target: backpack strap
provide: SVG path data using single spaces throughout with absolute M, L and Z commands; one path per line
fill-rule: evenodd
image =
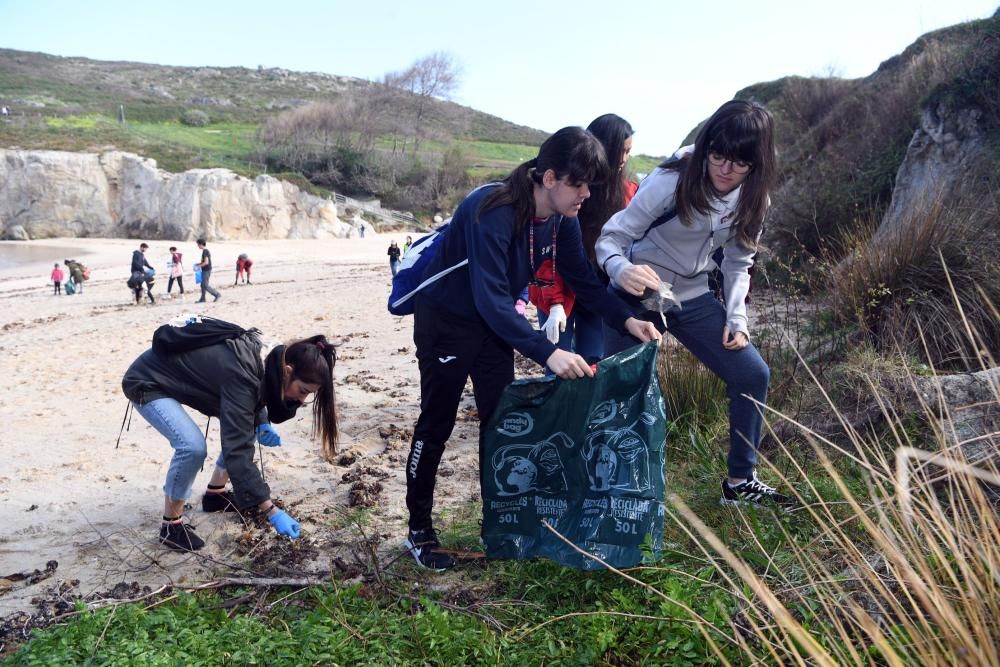
M 640 238 L 632 241 L 627 252 L 627 260 L 632 263 L 633 249 L 635 244 L 645 239 L 652 230 L 662 225 L 677 216 L 677 212 L 676 205 L 666 210 L 666 211 L 651 222 Z M 623 256 L 624 255 L 617 253 L 608 257 L 599 267 L 606 275 L 611 275 L 607 273 L 606 263 L 615 257 Z
M 646 238 L 651 231 L 677 217 L 677 210 L 676 206 L 672 206 L 659 216 L 648 226 L 646 230 L 640 238 L 633 241 L 630 245 L 628 253 L 628 259 L 631 263 L 633 256 L 633 249 L 636 243 L 640 242 Z

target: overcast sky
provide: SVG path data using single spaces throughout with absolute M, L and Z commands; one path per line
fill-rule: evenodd
M 614 111 L 635 127 L 635 152 L 660 155 L 673 151 L 691 128 L 744 86 L 793 74 L 863 77 L 929 30 L 991 15 L 997 8 L 996 0 L 846 0 L 818 2 L 807 0 L 716 0 L 598 2 L 590 0 L 479 2 L 472 0 L 351 1 L 229 2 L 175 0 L 171 2 L 20 0 L 0 0 L 0 47 L 109 60 L 126 60 L 169 65 L 275 67 L 376 79 L 436 50 L 449 51 L 464 68 L 455 101 L 515 122 L 551 132 L 565 125 L 585 125 L 600 114 Z

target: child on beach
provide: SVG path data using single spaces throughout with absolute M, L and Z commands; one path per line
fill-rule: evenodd
M 55 263 L 50 278 L 54 285 L 54 295 L 62 295 L 62 289 L 61 285 L 64 278 L 64 274 L 60 267 L 59 263 Z

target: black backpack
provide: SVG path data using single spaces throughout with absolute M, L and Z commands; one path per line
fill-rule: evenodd
M 250 333 L 260 333 L 256 328 L 245 329 L 236 324 L 210 317 L 195 315 L 188 315 L 174 320 L 157 328 L 152 337 L 152 349 L 158 356 L 174 354 L 212 345 Z

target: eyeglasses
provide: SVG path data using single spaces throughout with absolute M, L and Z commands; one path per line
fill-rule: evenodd
M 733 160 L 715 152 L 708 152 L 708 160 L 710 164 L 716 167 L 721 167 L 728 161 L 733 172 L 737 174 L 745 174 L 753 167 L 752 163 L 739 160 Z

